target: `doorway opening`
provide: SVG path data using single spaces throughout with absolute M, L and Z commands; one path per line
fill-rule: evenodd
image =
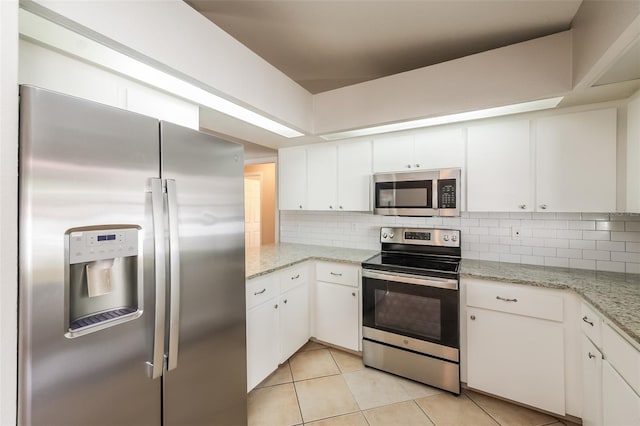
M 262 164 L 257 164 L 245 165 L 244 173 L 245 185 L 245 243 L 247 249 L 275 243 L 276 239 L 276 202 L 275 198 L 276 190 L 276 186 L 275 163 L 266 163 Z

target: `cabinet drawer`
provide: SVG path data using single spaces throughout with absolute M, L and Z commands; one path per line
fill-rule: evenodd
M 613 367 L 626 381 L 635 391 L 636 393 L 640 394 L 640 352 L 637 350 L 613 329 L 609 325 L 603 326 L 603 350 L 605 357 Z
M 467 280 L 467 305 L 492 310 L 526 316 L 556 321 L 563 321 L 563 302 L 562 297 L 545 290 L 529 288 L 517 285 L 504 285 L 472 280 Z
M 329 262 L 317 262 L 316 267 L 316 277 L 317 281 L 320 281 L 357 287 L 359 286 L 359 276 L 360 266 Z
M 581 327 L 584 334 L 593 342 L 596 347 L 601 348 L 602 346 L 602 319 L 593 309 L 584 303 L 581 304 Z
M 249 309 L 262 303 L 278 295 L 277 278 L 276 273 L 272 273 L 263 276 L 257 277 L 246 282 L 246 307 Z
M 280 292 L 284 292 L 298 285 L 303 283 L 308 282 L 308 263 L 303 263 L 303 264 L 296 266 L 280 271 L 279 276 L 280 288 Z

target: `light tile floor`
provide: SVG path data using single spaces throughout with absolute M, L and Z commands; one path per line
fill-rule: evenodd
M 303 425 L 328 426 L 443 425 L 560 426 L 568 424 L 551 416 L 470 391 L 465 391 L 458 397 L 436 389 L 364 366 L 360 357 L 313 342 L 308 342 L 305 346 L 253 390 L 248 396 L 248 408 L 249 426 L 284 426 Z

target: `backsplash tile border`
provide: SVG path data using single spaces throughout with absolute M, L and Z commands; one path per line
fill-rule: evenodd
M 603 271 L 640 273 L 640 214 L 630 213 L 564 213 L 542 212 L 463 212 L 460 217 L 451 218 L 441 217 L 422 218 L 383 216 L 353 212 L 280 211 L 280 242 L 379 250 L 379 228 L 383 226 L 434 227 L 460 229 L 462 237 L 462 258 Z M 520 237 L 513 239 L 512 228 L 518 228 Z

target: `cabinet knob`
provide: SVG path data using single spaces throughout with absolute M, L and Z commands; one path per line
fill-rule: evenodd
M 542 210 L 546 210 L 548 206 L 546 205 L 548 204 L 541 204 L 540 207 Z
M 274 309 L 278 309 L 278 304 L 275 304 L 274 307 Z
M 355 292 L 354 292 L 352 292 L 352 296 L 354 296 L 355 298 L 356 294 Z
M 288 300 L 286 298 L 283 302 L 286 304 Z
M 331 209 L 333 209 L 333 206 L 331 205 L 328 207 Z
M 476 318 L 476 316 L 475 315 L 471 315 L 470 318 L 471 320 L 475 320 Z
M 523 204 L 519 205 L 519 208 L 523 210 L 526 209 L 527 205 L 526 207 L 526 204 Z
M 420 167 L 420 164 L 415 164 L 415 167 L 418 168 Z
M 410 168 L 413 166 L 410 164 L 409 164 L 405 167 Z
M 299 208 L 301 209 L 304 207 L 301 205 L 299 205 Z
M 340 204 L 339 209 L 343 209 L 343 206 L 341 205 Z

